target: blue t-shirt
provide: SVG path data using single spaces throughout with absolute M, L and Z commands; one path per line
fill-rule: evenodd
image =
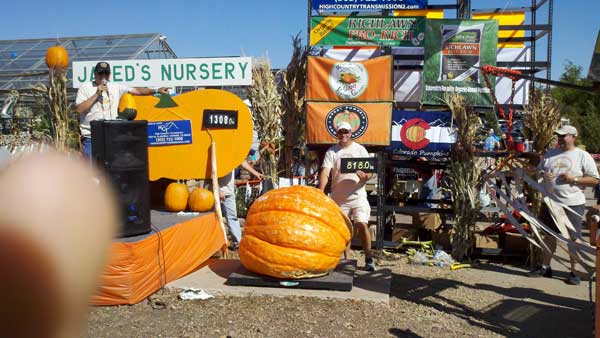
M 495 149 L 496 145 L 499 141 L 499 138 L 493 134 L 489 136 L 485 139 L 484 148 L 484 150 L 488 151 L 492 151 Z

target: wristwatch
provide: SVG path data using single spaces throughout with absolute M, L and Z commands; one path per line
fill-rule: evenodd
M 574 185 L 577 185 L 579 180 L 579 178 L 578 177 L 574 177 L 573 182 Z

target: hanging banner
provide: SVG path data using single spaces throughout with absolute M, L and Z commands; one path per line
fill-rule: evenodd
M 364 145 L 383 146 L 390 146 L 390 129 L 392 113 L 392 103 L 333 103 L 307 102 L 307 118 L 306 122 L 307 136 L 307 143 L 312 145 L 327 144 L 333 144 L 337 143 L 336 126 L 342 122 L 348 122 L 352 127 L 351 138 L 357 142 Z
M 311 46 L 408 46 L 419 47 L 424 45 L 424 33 L 426 21 L 425 17 L 374 17 L 362 16 L 358 17 L 352 16 L 348 17 L 330 16 L 326 17 L 320 16 L 312 16 L 311 23 L 310 42 Z
M 599 30 L 598 36 L 595 47 L 594 52 L 590 66 L 590 69 L 588 75 L 588 79 L 594 82 L 600 83 L 600 32 Z
M 383 56 L 359 62 L 338 61 L 322 57 L 309 57 L 306 99 L 312 101 L 348 101 L 371 102 L 392 101 L 391 81 L 392 61 L 392 56 Z
M 425 60 L 424 67 L 422 104 L 443 105 L 445 94 L 456 93 L 462 94 L 471 105 L 481 107 L 491 107 L 493 103 L 490 91 L 479 68 L 485 65 L 495 66 L 498 40 L 498 23 L 494 20 L 464 20 L 446 19 L 442 20 L 428 20 L 426 30 Z M 493 88 L 495 84 L 495 77 L 490 76 L 490 82 Z
M 405 48 L 394 48 L 392 51 L 394 58 L 394 65 L 397 69 L 394 70 L 394 80 L 393 84 L 394 94 L 394 101 L 400 103 L 417 103 L 421 101 L 422 91 L 424 48 Z M 382 55 L 381 50 L 376 48 L 371 49 L 342 47 L 336 47 L 332 49 L 321 49 L 321 55 L 332 59 L 343 61 L 362 61 Z M 497 50 L 497 62 L 526 62 L 531 61 L 531 50 L 529 46 L 522 48 L 503 48 Z M 512 80 L 505 77 L 498 77 L 496 80 L 495 91 L 497 99 L 500 104 L 508 104 L 512 91 Z M 514 104 L 521 105 L 528 104 L 529 80 L 518 80 L 515 84 Z M 599 72 L 598 77 L 600 83 L 600 52 L 599 55 Z M 507 67 L 510 69 L 523 69 L 518 67 Z
M 312 9 L 316 11 L 348 11 L 352 12 L 357 11 L 370 11 L 393 10 L 423 9 L 427 7 L 428 0 L 354 0 L 350 1 L 346 0 L 312 0 Z
M 392 145 L 386 149 L 393 154 L 411 157 L 424 157 L 430 159 L 436 159 L 449 157 L 452 144 L 456 143 L 456 135 L 451 127 L 452 116 L 451 112 L 408 111 L 396 110 L 393 113 L 391 135 Z
M 486 20 L 493 19 L 498 21 L 499 26 L 517 26 L 525 24 L 525 12 L 511 12 L 509 13 L 472 13 L 472 19 L 477 20 Z M 498 38 L 507 38 L 524 37 L 526 33 L 522 30 L 499 30 L 498 34 Z M 498 42 L 498 48 L 521 48 L 525 47 L 525 42 Z

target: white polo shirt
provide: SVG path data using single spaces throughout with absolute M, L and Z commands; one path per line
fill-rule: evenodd
M 117 118 L 118 114 L 118 107 L 120 99 L 122 95 L 129 92 L 131 88 L 124 85 L 110 82 L 107 83 L 108 93 L 104 92 L 102 102 L 99 101 L 93 104 L 88 113 L 84 115 L 80 115 L 80 127 L 81 135 L 85 137 L 91 137 L 90 125 L 90 121 L 97 120 L 113 120 Z M 77 105 L 87 100 L 95 94 L 97 90 L 97 87 L 95 83 L 90 81 L 82 85 L 78 90 L 76 100 Z

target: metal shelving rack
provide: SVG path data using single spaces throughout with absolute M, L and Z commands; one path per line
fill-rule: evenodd
M 539 76 L 538 73 L 545 72 L 547 80 L 551 78 L 552 46 L 553 0 L 515 0 L 525 2 L 532 1 L 521 7 L 489 8 L 473 8 L 474 3 L 478 4 L 483 3 L 477 0 L 456 0 L 455 2 L 447 1 L 443 4 L 441 0 L 429 0 L 436 3 L 428 4 L 427 9 L 442 9 L 449 12 L 455 11 L 456 18 L 467 19 L 471 18 L 473 13 L 506 13 L 522 11 L 526 13 L 526 22 L 522 25 L 503 25 L 498 28 L 502 30 L 525 30 L 529 36 L 519 37 L 499 38 L 499 42 L 524 42 L 531 50 L 531 61 L 498 62 L 496 66 L 507 68 L 519 68 L 523 73 L 534 76 Z M 386 217 L 389 212 L 405 212 L 414 211 L 415 207 L 402 207 L 386 205 L 386 200 L 389 184 L 385 175 L 385 166 L 397 164 L 397 161 L 390 161 L 382 151 L 377 152 L 379 167 L 377 186 L 378 193 L 376 206 L 377 222 L 377 240 L 373 247 L 380 249 L 384 247 L 383 237 Z M 406 109 L 441 109 L 441 106 L 423 106 L 417 103 L 394 102 L 395 108 Z M 310 42 L 310 17 L 315 14 L 312 10 L 312 1 L 308 0 L 307 38 Z M 399 66 L 395 65 L 393 69 L 412 70 L 422 70 L 423 66 Z M 423 55 L 408 56 L 411 61 L 423 61 Z M 394 60 L 407 60 L 407 56 L 395 55 Z M 539 50 L 544 39 L 546 39 L 546 47 L 544 51 Z M 543 15 L 539 12 L 547 8 L 547 15 Z M 515 105 L 515 109 L 522 109 L 522 105 Z M 382 11 L 380 14 L 385 15 L 390 14 Z M 536 86 L 532 81 L 530 87 Z M 446 15 L 447 19 L 454 16 Z M 489 110 L 485 108 L 481 111 Z

